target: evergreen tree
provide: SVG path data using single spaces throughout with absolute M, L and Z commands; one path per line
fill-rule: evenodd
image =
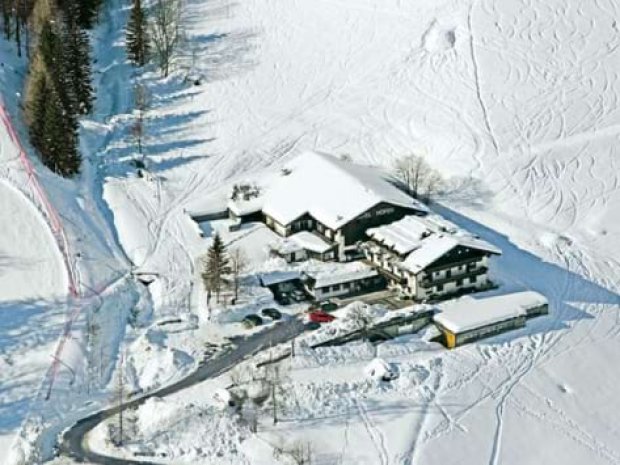
M 205 287 L 209 294 L 214 293 L 218 302 L 220 299 L 220 294 L 227 277 L 231 272 L 230 261 L 224 244 L 219 234 L 216 232 L 211 246 L 208 251 L 204 265 L 204 270 L 202 276 Z
M 72 117 L 77 114 L 78 107 L 71 77 L 68 71 L 67 57 L 67 53 L 65 45 L 62 40 L 62 33 L 57 24 L 48 21 L 43 25 L 40 36 L 39 45 L 39 53 L 47 73 L 48 78 L 52 81 L 52 85 L 59 97 L 63 107 L 66 111 Z
M 34 83 L 30 101 L 32 106 L 37 108 L 29 109 L 31 118 L 31 133 L 33 137 L 33 142 L 40 152 L 43 163 L 57 173 L 67 177 L 78 173 L 81 159 L 77 149 L 78 140 L 77 133 L 78 126 L 77 115 L 79 107 L 74 89 L 73 72 L 69 72 L 67 44 L 62 39 L 65 35 L 58 24 L 49 21 L 43 24 L 37 52 L 37 60 L 41 62 L 40 73 L 45 76 L 36 78 L 45 82 Z
M 27 112 L 29 116 L 30 123 L 29 127 L 32 145 L 41 152 L 44 148 L 45 144 L 44 125 L 46 115 L 49 86 L 45 72 L 38 71 L 32 78 L 33 81 L 31 95 L 27 107 Z
M 92 110 L 94 97 L 93 94 L 89 38 L 85 31 L 78 23 L 75 16 L 69 10 L 65 17 L 65 61 L 64 65 L 66 72 L 66 79 L 70 82 L 71 88 L 75 98 L 76 110 L 77 114 L 87 114 Z
M 99 9 L 101 5 L 101 0 L 57 0 L 58 6 L 62 12 L 67 13 L 71 12 L 73 18 L 80 27 L 87 30 L 92 28 L 96 22 Z
M 141 0 L 134 0 L 131 12 L 127 25 L 126 40 L 127 54 L 130 60 L 137 66 L 144 66 L 148 60 L 149 50 L 149 40 L 147 30 L 147 25 L 146 16 L 141 4 Z
M 62 176 L 69 177 L 79 173 L 81 158 L 77 149 L 77 127 L 75 123 L 75 119 L 69 114 L 63 106 L 60 96 L 56 89 L 52 88 L 48 93 L 47 107 L 43 124 L 43 147 L 41 151 L 43 162 L 54 171 Z

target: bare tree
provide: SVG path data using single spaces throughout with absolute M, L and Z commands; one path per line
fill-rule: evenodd
M 429 200 L 432 194 L 436 193 L 440 185 L 442 179 L 439 173 L 430 166 L 422 156 L 412 154 L 403 157 L 397 160 L 394 165 L 394 175 L 405 187 L 410 195 L 415 198 Z
M 230 259 L 230 265 L 234 295 L 235 303 L 237 302 L 240 285 L 240 278 L 242 274 L 246 271 L 249 265 L 249 261 L 243 249 L 239 248 L 235 248 L 229 253 Z
M 295 465 L 307 465 L 311 464 L 312 454 L 311 442 L 305 442 L 299 441 L 294 443 L 289 450 L 289 454 Z
M 359 304 L 349 310 L 349 317 L 354 324 L 362 333 L 362 337 L 365 342 L 368 337 L 368 330 L 373 322 L 373 317 L 369 312 L 367 306 L 363 304 Z
M 273 451 L 274 458 L 279 459 L 286 456 L 288 462 L 292 463 L 294 465 L 310 465 L 312 462 L 312 446 L 310 442 L 297 441 L 289 445 L 278 446 L 274 447 L 274 453 Z
M 117 368 L 115 384 L 113 391 L 113 396 L 118 415 L 118 420 L 111 432 L 111 438 L 114 444 L 118 447 L 123 445 L 125 436 L 124 423 L 125 401 L 128 395 L 125 383 L 124 368 L 124 358 L 122 352 L 120 355 L 118 368 Z
M 180 43 L 182 38 L 181 17 L 182 13 L 181 0 L 156 0 L 152 9 L 150 25 L 150 34 L 153 47 L 153 54 L 164 77 L 168 76 L 174 56 Z
M 429 173 L 424 181 L 423 190 L 423 200 L 428 203 L 437 194 L 441 192 L 445 184 L 443 178 L 437 171 L 433 170 Z
M 283 385 L 287 378 L 287 375 L 280 363 L 274 363 L 270 361 L 265 367 L 265 381 L 269 389 L 269 394 L 271 402 L 273 423 L 274 425 L 278 423 L 279 419 L 278 415 L 281 409 L 279 402 L 280 395 L 283 390 Z
M 134 88 L 134 104 L 137 111 L 137 117 L 131 129 L 133 137 L 134 137 L 138 146 L 138 151 L 140 155 L 142 164 L 144 165 L 143 143 L 145 131 L 144 123 L 145 119 L 145 114 L 150 104 L 150 96 L 146 87 L 142 84 L 138 83 Z

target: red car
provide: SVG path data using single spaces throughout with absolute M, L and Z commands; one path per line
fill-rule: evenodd
M 318 310 L 309 313 L 308 317 L 309 321 L 319 323 L 324 323 L 333 321 L 335 318 L 334 316 L 322 311 Z

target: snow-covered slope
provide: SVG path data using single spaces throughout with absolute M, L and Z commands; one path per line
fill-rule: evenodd
M 139 251 L 136 232 L 149 254 L 137 254 L 146 268 L 166 276 L 164 299 L 180 302 L 189 291 L 194 272 L 191 259 L 206 247 L 186 221 L 184 208 L 208 209 L 215 201 L 218 187 L 226 180 L 255 177 L 257 171 L 310 148 L 388 167 L 394 159 L 412 152 L 425 155 L 430 163 L 452 179 L 453 188 L 441 200 L 440 213 L 503 249 L 494 271 L 506 290 L 528 288 L 543 292 L 551 301 L 551 316 L 533 322 L 527 329 L 440 355 L 432 365 L 433 377 L 412 404 L 383 396 L 361 401 L 359 421 L 367 425 L 367 438 L 350 446 L 350 463 L 611 463 L 620 462 L 620 438 L 613 424 L 620 409 L 614 390 L 620 379 L 609 363 L 620 354 L 619 324 L 620 240 L 619 128 L 617 63 L 620 57 L 616 4 L 604 0 L 582 4 L 557 0 L 404 2 L 397 0 L 283 1 L 273 0 L 239 2 L 213 0 L 188 3 L 187 36 L 196 61 L 180 74 L 203 78 L 200 85 L 184 87 L 174 79 L 162 82 L 147 74 L 144 78 L 155 94 L 147 153 L 160 183 L 110 180 L 105 190 L 119 225 L 127 219 L 145 225 L 120 236 L 130 250 Z M 390 426 L 394 411 L 406 413 L 397 428 Z M 313 422 L 321 441 L 327 441 L 323 422 Z M 301 424 L 302 436 L 312 427 Z M 313 381 L 319 393 L 322 381 Z M 332 419 L 335 430 L 343 425 Z
M 452 351 L 418 356 L 428 375 L 426 383 L 406 385 L 397 392 L 364 391 L 349 405 L 356 416 L 332 417 L 326 422 L 295 423 L 289 431 L 325 442 L 325 451 L 337 450 L 352 463 L 620 463 L 620 434 L 614 424 L 620 409 L 615 393 L 620 377 L 612 362 L 620 353 L 620 269 L 619 54 L 618 6 L 611 0 L 581 3 L 558 0 L 491 1 L 311 0 L 196 0 L 186 3 L 186 52 L 178 73 L 163 80 L 151 69 L 135 72 L 124 61 L 122 37 L 127 2 L 116 0 L 103 11 L 96 37 L 98 98 L 96 115 L 83 123 L 83 141 L 88 160 L 82 180 L 70 184 L 45 175 L 43 181 L 68 224 L 70 243 L 80 245 L 83 281 L 112 293 L 104 307 L 106 334 L 115 341 L 106 360 L 112 364 L 124 329 L 123 313 L 138 299 L 132 286 L 108 287 L 125 275 L 129 265 L 115 244 L 117 238 L 129 259 L 142 270 L 159 276 L 150 288 L 156 317 L 202 312 L 201 301 L 193 290 L 196 257 L 208 246 L 185 215 L 185 209 L 208 209 L 222 200 L 222 184 L 238 179 L 254 179 L 262 168 L 276 168 L 285 160 L 307 149 L 349 156 L 355 161 L 389 166 L 395 158 L 411 153 L 423 154 L 438 171 L 454 178 L 437 211 L 504 250 L 493 271 L 503 284 L 502 291 L 528 287 L 548 296 L 552 315 L 533 322 L 527 329 Z M 136 154 L 129 128 L 132 121 L 130 82 L 143 82 L 152 94 L 145 145 L 152 180 L 137 178 L 129 162 Z M 355 383 L 321 381 L 333 366 L 296 377 L 296 391 L 310 395 L 308 410 L 319 411 L 326 391 L 356 396 Z M 22 65 L 11 60 L 10 72 L 0 74 L 3 93 L 13 116 L 18 116 L 15 93 L 20 87 Z M 344 430 L 342 421 L 352 422 L 357 439 L 345 444 L 336 433 Z M 195 350 L 190 337 L 170 337 L 165 344 Z M 24 415 L 16 400 L 10 410 L 20 422 Z M 36 221 L 36 211 L 29 210 L 19 222 Z M 51 245 L 41 246 L 41 257 L 56 253 Z M 141 343 L 127 350 L 140 361 Z M 410 350 L 408 364 L 417 365 L 417 350 Z M 6 195 L 13 209 L 25 200 Z M 15 420 L 2 430 L 2 435 L 14 432 Z
M 125 322 L 138 294 L 128 276 L 128 266 L 105 217 L 105 213 L 98 195 L 100 182 L 87 157 L 80 177 L 73 181 L 63 180 L 53 175 L 39 163 L 28 144 L 19 104 L 25 69 L 26 59 L 17 57 L 12 43 L 3 40 L 0 44 L 0 105 L 0 398 L 0 458 L 8 463 L 23 463 L 22 459 L 48 456 L 56 432 L 65 426 L 65 421 L 81 416 L 85 400 L 98 398 L 110 379 L 125 331 Z M 94 374 L 95 362 L 100 367 Z

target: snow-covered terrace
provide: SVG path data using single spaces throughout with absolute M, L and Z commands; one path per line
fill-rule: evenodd
M 323 288 L 328 286 L 332 286 L 344 283 L 351 282 L 373 277 L 378 275 L 377 271 L 371 267 L 361 262 L 353 262 L 345 264 L 340 264 L 336 267 L 326 267 L 317 272 L 308 272 L 307 274 L 315 280 L 314 287 L 317 288 Z

